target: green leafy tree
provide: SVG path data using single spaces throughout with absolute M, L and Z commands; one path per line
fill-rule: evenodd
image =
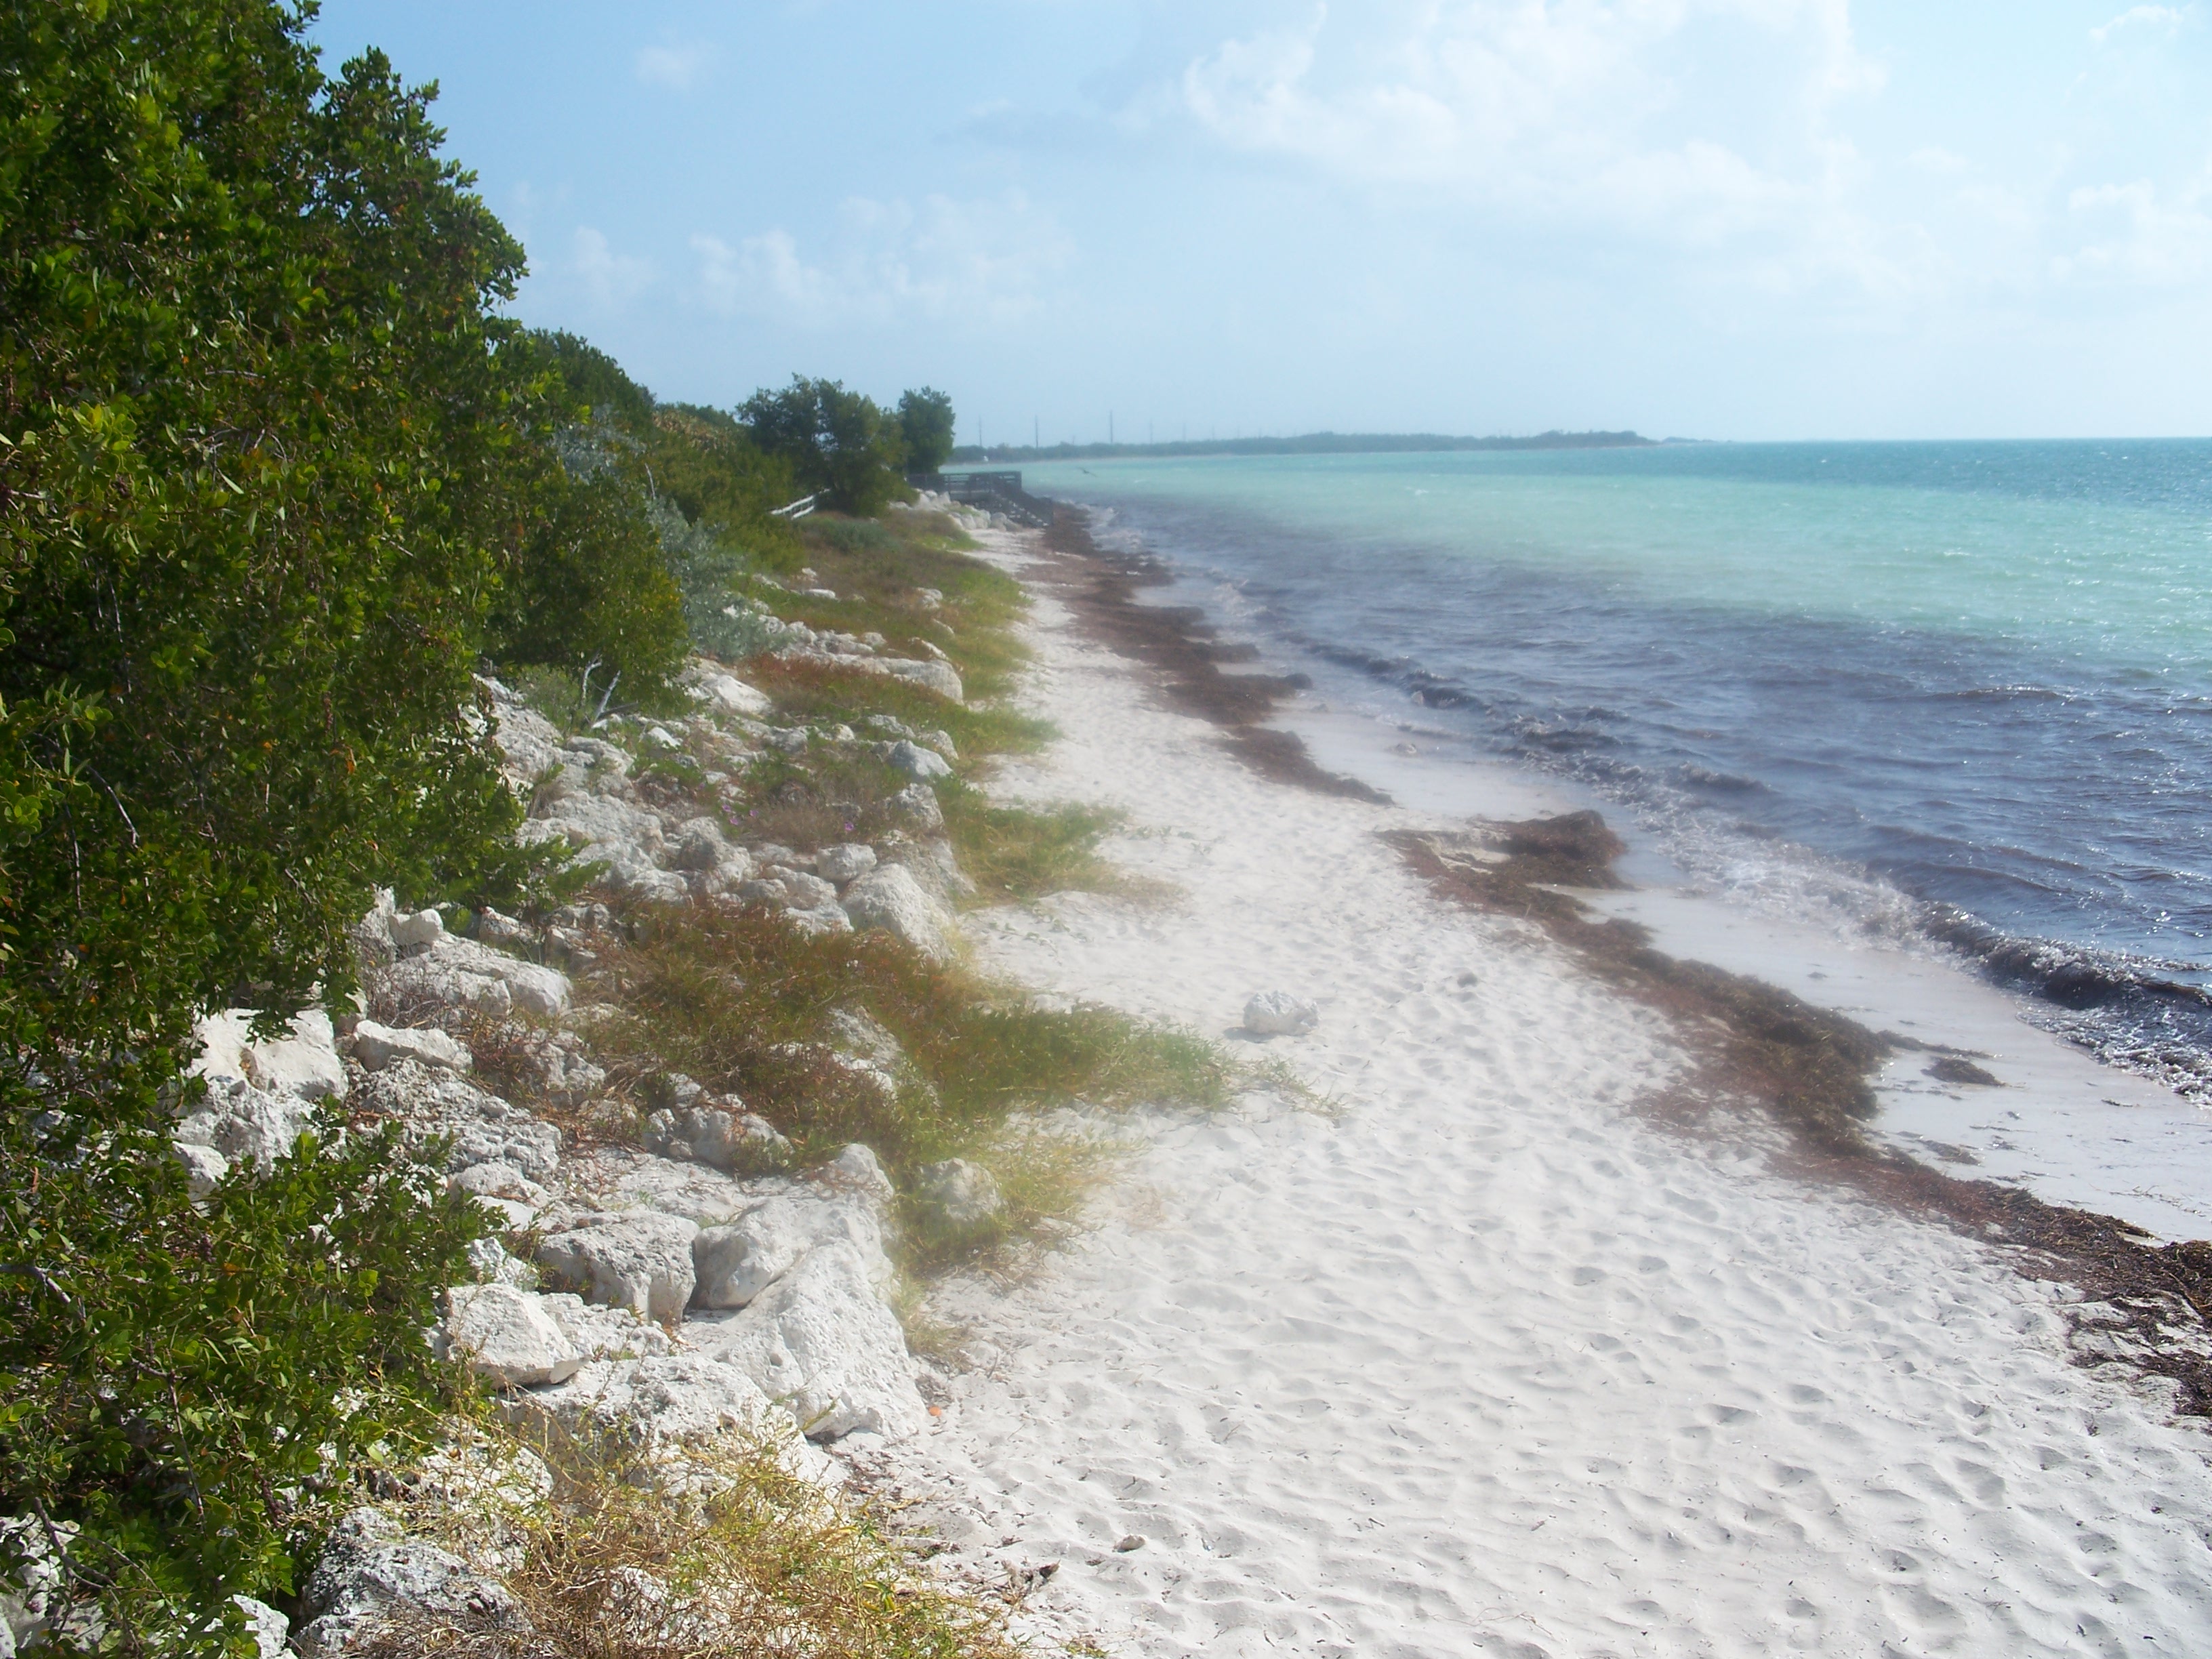
M 439 1382 L 418 1337 L 473 1225 L 390 1139 L 357 1133 L 191 1203 L 167 1139 L 196 1012 L 242 1002 L 278 1017 L 349 978 L 343 932 L 380 882 L 422 897 L 507 895 L 529 875 L 470 678 L 501 585 L 575 499 L 541 441 L 561 416 L 557 384 L 493 309 L 512 294 L 522 254 L 440 150 L 427 103 L 373 52 L 326 79 L 303 37 L 313 10 L 262 0 L 44 0 L 0 9 L 0 1511 L 76 1526 L 76 1582 L 104 1595 L 110 1646 L 124 1651 L 215 1651 L 231 1593 L 283 1594 L 303 1480 L 331 1458 L 343 1465 L 434 1396 Z
M 951 454 L 956 435 L 955 411 L 950 396 L 943 392 L 926 387 L 902 392 L 898 406 L 897 416 L 908 467 L 919 471 L 936 471 Z
M 800 489 L 824 495 L 830 507 L 858 516 L 873 516 L 903 491 L 903 452 L 897 422 L 865 395 L 848 391 L 840 382 L 797 377 L 781 391 L 759 391 L 742 406 L 739 414 L 753 440 L 763 451 L 787 460 Z

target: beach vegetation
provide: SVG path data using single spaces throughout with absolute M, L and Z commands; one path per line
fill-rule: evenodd
M 534 1446 L 554 1477 L 546 1502 L 501 1513 L 502 1583 L 515 1601 L 515 1617 L 495 1625 L 411 1609 L 355 1649 L 365 1659 L 412 1659 L 425 1654 L 490 1659 L 751 1659 L 768 1653 L 795 1659 L 1012 1659 L 1022 1650 L 1006 1632 L 1006 1604 L 956 1593 L 928 1574 L 895 1533 L 893 1513 L 865 1498 L 830 1494 L 791 1468 L 782 1448 L 732 1435 L 684 1451 L 683 1483 L 672 1488 L 664 1468 L 622 1440 L 555 1440 Z M 445 1517 L 431 1510 L 419 1522 L 433 1533 Z M 465 1549 L 476 1540 L 458 1534 L 448 1541 Z
M 795 376 L 788 386 L 757 392 L 738 411 L 752 442 L 766 453 L 787 462 L 800 488 L 820 494 L 831 509 L 864 518 L 880 513 L 891 501 L 905 496 L 903 441 L 898 419 L 866 396 L 832 380 Z
M 613 1064 L 636 1073 L 665 1066 L 739 1097 L 794 1141 L 801 1162 L 827 1158 L 855 1139 L 870 1145 L 902 1188 L 920 1166 L 956 1156 L 992 1164 L 1010 1122 L 1039 1108 L 1077 1101 L 1103 1109 L 1149 1103 L 1217 1106 L 1231 1094 L 1239 1077 L 1216 1046 L 1183 1030 L 1151 1024 L 1102 1007 L 1045 1008 L 954 965 L 936 963 L 884 934 L 809 933 L 765 911 L 696 907 L 640 923 L 640 938 L 610 952 L 592 994 L 621 1012 L 593 1035 Z M 839 1011 L 864 1012 L 899 1041 L 907 1066 L 895 1091 L 836 1061 L 829 1047 Z
M 956 428 L 955 410 L 948 394 L 927 387 L 906 391 L 898 401 L 897 414 L 907 466 L 915 471 L 935 472 L 949 457 L 954 446 Z

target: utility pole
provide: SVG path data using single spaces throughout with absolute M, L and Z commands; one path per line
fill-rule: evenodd
M 1041 419 L 1033 415 L 1033 451 L 1041 448 Z
M 1110 447 L 1115 444 L 1114 422 L 1114 413 L 1109 410 L 1109 441 Z

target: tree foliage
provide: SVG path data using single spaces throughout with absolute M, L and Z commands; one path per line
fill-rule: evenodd
M 902 444 L 897 422 L 869 398 L 834 381 L 797 376 L 781 391 L 760 390 L 741 407 L 739 414 L 754 441 L 765 452 L 788 461 L 799 488 L 825 495 L 830 507 L 858 516 L 872 516 L 904 490 Z
M 468 1229 L 388 1140 L 359 1137 L 234 1182 L 204 1211 L 190 1203 L 166 1139 L 194 1013 L 234 1002 L 281 1014 L 349 979 L 344 931 L 380 882 L 420 897 L 509 891 L 526 873 L 510 835 L 519 810 L 495 770 L 470 682 L 489 607 L 542 526 L 549 392 L 493 306 L 511 295 L 521 252 L 445 160 L 427 106 L 373 52 L 327 80 L 304 40 L 307 14 L 264 0 L 52 0 L 0 16 L 0 1508 L 82 1527 L 72 1558 L 109 1597 L 110 1635 L 142 1650 L 195 1651 L 185 1628 L 235 1591 L 282 1594 L 290 1571 L 283 1519 L 319 1458 L 347 1455 L 432 1382 L 418 1339 Z
M 956 437 L 955 412 L 950 396 L 926 386 L 902 393 L 896 410 L 908 468 L 916 471 L 935 472 L 951 455 Z

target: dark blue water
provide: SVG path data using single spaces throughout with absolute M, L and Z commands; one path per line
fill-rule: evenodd
M 1417 719 L 1483 751 L 1577 779 L 1633 817 L 1690 869 L 1757 903 L 1820 913 L 1847 926 L 1954 948 L 2036 999 L 2052 1023 L 2105 1054 L 2212 1096 L 2212 441 L 2162 443 L 1701 447 L 1649 451 L 1141 463 L 1038 471 L 1031 486 L 1114 509 L 1110 525 L 1188 573 L 1225 583 L 1249 629 L 1315 675 L 1323 695 Z

